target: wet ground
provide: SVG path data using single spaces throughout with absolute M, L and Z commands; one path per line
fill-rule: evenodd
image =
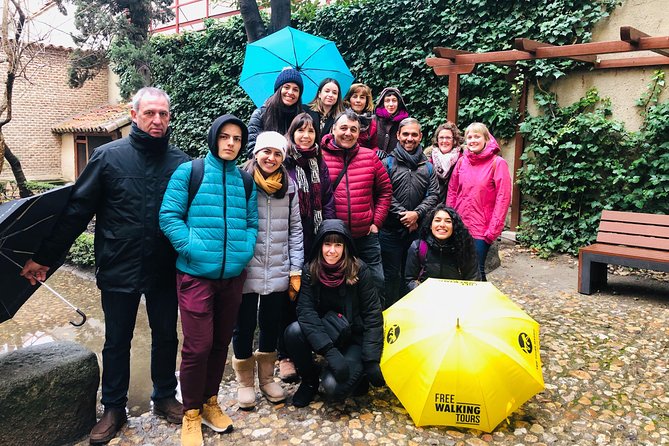
M 517 247 L 506 245 L 501 248 L 502 267 L 490 274 L 488 278 L 541 324 L 541 355 L 546 389 L 525 404 L 491 433 L 448 427 L 417 428 L 388 388 L 375 389 L 367 396 L 347 399 L 343 404 L 326 404 L 318 397 L 309 407 L 297 409 L 288 404 L 273 405 L 261 399 L 255 411 L 239 411 L 234 399 L 236 387 L 228 368 L 219 393 L 219 400 L 236 424 L 233 433 L 219 435 L 204 427 L 205 445 L 247 444 L 252 445 L 487 445 L 669 445 L 669 405 L 667 369 L 669 358 L 669 282 L 666 275 L 655 275 L 655 279 L 633 274 L 610 276 L 608 289 L 587 297 L 576 292 L 577 266 L 575 259 L 563 256 L 542 260 Z M 179 446 L 180 429 L 146 412 L 132 418 L 110 445 Z M 61 324 L 72 314 L 64 309 L 58 317 L 60 325 L 49 322 L 60 313 L 61 304 L 53 299 L 36 306 L 49 309 L 46 315 L 32 317 L 44 324 L 43 335 L 32 334 L 38 338 L 72 339 L 87 345 L 99 354 L 101 342 L 91 340 L 102 331 L 97 300 L 93 299 L 85 310 L 92 316 L 91 326 L 67 338 L 72 329 Z M 133 368 L 133 378 L 148 381 L 149 373 Z M 25 342 L 27 338 L 16 331 L 12 343 Z M 83 294 L 91 292 L 75 281 L 72 286 Z M 0 341 L 5 344 L 6 334 L 4 324 L 0 326 Z M 295 391 L 295 385 L 284 385 L 290 395 Z M 134 349 L 144 342 L 136 336 Z M 87 445 L 86 438 L 75 445 Z

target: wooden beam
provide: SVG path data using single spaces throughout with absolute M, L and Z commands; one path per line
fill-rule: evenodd
M 620 28 L 620 36 L 621 40 L 637 45 L 640 43 L 643 38 L 653 37 L 649 35 L 630 26 L 624 26 Z M 669 57 L 669 51 L 662 49 L 654 49 L 653 51 L 661 55 Z
M 433 68 L 436 75 L 442 76 L 447 75 L 452 75 L 467 74 L 471 73 L 474 69 L 476 65 L 474 64 L 456 64 L 448 66 L 439 66 Z
M 514 47 L 515 49 L 532 53 L 535 53 L 537 48 L 546 47 L 554 47 L 555 45 L 524 38 L 516 38 L 514 41 Z M 581 56 L 579 57 L 573 57 L 572 59 L 588 63 L 593 63 L 593 64 L 597 62 L 597 56 Z
M 640 38 L 638 44 L 634 44 L 623 41 L 609 41 L 588 43 L 549 47 L 541 47 L 536 49 L 535 54 L 537 59 L 542 58 L 566 58 L 578 56 L 628 52 L 648 50 L 665 49 L 669 49 L 669 36 L 663 36 L 661 37 L 644 37 Z
M 454 59 L 456 55 L 465 54 L 472 54 L 468 51 L 459 50 L 443 47 L 434 47 L 433 52 L 437 57 L 449 59 Z
M 669 65 L 669 57 L 663 56 L 647 56 L 649 57 L 629 58 L 621 58 L 600 60 L 595 66 L 596 69 L 627 68 L 648 66 Z
M 457 74 L 449 76 L 448 93 L 447 117 L 450 122 L 457 123 L 459 107 L 460 83 L 459 75 Z
M 528 60 L 535 59 L 534 55 L 526 51 L 510 50 L 505 51 L 497 51 L 482 53 L 476 53 L 460 55 L 455 56 L 455 60 L 456 64 L 481 63 L 496 63 L 513 62 L 521 60 Z
M 449 59 L 429 57 L 425 59 L 426 64 L 431 67 L 435 67 L 452 66 L 453 62 Z

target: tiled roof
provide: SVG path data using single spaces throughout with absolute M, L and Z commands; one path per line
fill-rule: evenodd
M 104 133 L 109 133 L 131 123 L 130 110 L 131 105 L 129 104 L 105 105 L 64 121 L 52 127 L 52 131 L 56 133 L 83 133 L 87 132 Z

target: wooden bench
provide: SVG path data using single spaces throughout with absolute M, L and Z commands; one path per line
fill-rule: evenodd
M 579 249 L 579 259 L 578 292 L 584 294 L 590 294 L 595 290 L 607 284 L 607 265 L 611 264 L 669 272 L 669 215 L 626 212 L 603 210 L 595 244 Z

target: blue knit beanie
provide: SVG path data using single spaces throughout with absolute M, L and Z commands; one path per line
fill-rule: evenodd
M 288 67 L 282 70 L 279 74 L 274 84 L 274 92 L 281 88 L 285 84 L 291 82 L 296 84 L 300 90 L 300 95 L 303 91 L 303 81 L 301 76 L 299 72 L 295 69 Z

